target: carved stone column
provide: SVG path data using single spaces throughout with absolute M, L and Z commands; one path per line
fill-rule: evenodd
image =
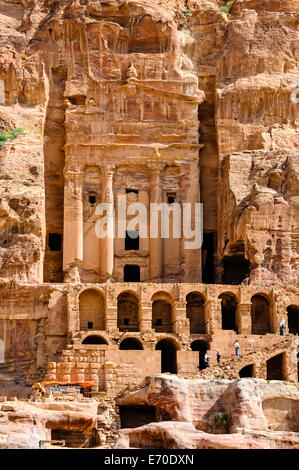
M 114 265 L 114 237 L 107 237 L 100 240 L 100 273 L 104 280 L 110 279 L 113 273 Z M 102 203 L 110 203 L 114 208 L 113 182 L 114 172 L 114 166 L 102 166 L 101 169 L 101 177 L 102 199 Z
M 106 299 L 105 320 L 105 330 L 114 332 L 118 331 L 117 326 L 117 299 L 115 291 L 115 289 L 112 284 L 108 284 L 106 290 Z
M 181 257 L 182 275 L 181 282 L 201 282 L 202 277 L 201 256 L 201 247 L 193 249 L 186 249 L 186 242 L 193 241 L 185 237 L 184 230 L 183 216 L 184 210 L 184 204 L 191 204 L 191 229 L 195 230 L 195 203 L 200 203 L 199 182 L 199 175 L 198 160 L 192 160 L 186 169 L 184 166 L 181 171 L 180 179 L 181 199 L 182 224 L 181 245 Z M 202 230 L 202 226 L 198 229 Z
M 159 283 L 163 281 L 163 238 L 150 238 L 149 242 L 150 252 L 150 281 Z M 151 164 L 150 167 L 151 174 L 150 179 L 151 194 L 150 195 L 150 203 L 158 203 L 158 204 L 163 202 L 163 194 L 162 190 L 163 178 L 163 165 L 159 164 Z M 150 237 L 150 230 L 149 235 Z
M 65 270 L 68 266 L 76 261 L 83 262 L 83 205 L 82 194 L 83 172 L 74 170 L 65 170 L 64 175 L 65 180 L 64 191 L 64 225 L 63 248 L 63 269 Z
M 207 315 L 207 320 L 209 320 L 208 334 L 212 334 L 216 331 L 214 330 L 218 330 L 222 329 L 221 307 L 221 299 L 208 299 L 205 305 L 205 311 Z
M 237 324 L 238 334 L 251 334 L 251 303 L 242 303 L 237 306 Z

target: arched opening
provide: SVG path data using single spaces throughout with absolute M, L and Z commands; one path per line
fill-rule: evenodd
M 119 295 L 117 301 L 117 326 L 120 331 L 138 331 L 139 317 L 139 301 L 136 295 L 130 292 L 124 292 Z
M 187 317 L 190 321 L 190 334 L 205 334 L 207 331 L 207 323 L 205 317 L 205 308 L 204 310 L 205 301 L 204 296 L 196 292 L 192 292 L 187 295 L 186 299 L 187 303 L 186 308 L 186 313 Z
M 89 329 L 96 330 L 105 330 L 105 304 L 104 299 L 100 292 L 95 289 L 87 289 L 80 294 L 79 301 L 80 328 L 81 331 L 85 331 Z
M 95 345 L 106 345 L 108 344 L 106 340 L 100 336 L 96 335 L 89 335 L 91 336 L 87 336 L 82 342 L 82 344 Z
M 239 372 L 240 379 L 241 378 L 247 378 L 254 377 L 255 375 L 254 368 L 254 364 L 250 364 L 242 368 Z
M 160 350 L 161 352 L 161 372 L 164 373 L 171 373 L 176 374 L 177 372 L 177 348 L 174 342 L 170 340 L 166 339 L 161 339 L 157 344 L 155 348 L 156 350 Z
M 288 317 L 288 325 L 289 333 L 296 335 L 299 335 L 299 308 L 296 306 L 290 305 L 292 306 L 287 307 Z
M 257 294 L 252 297 L 251 302 L 251 314 L 252 330 L 252 334 L 261 335 L 271 332 L 270 325 L 270 306 L 268 300 L 264 296 Z
M 223 259 L 223 283 L 225 284 L 238 285 L 242 283 L 245 279 L 249 277 L 250 273 L 250 263 L 244 256 L 240 255 L 231 255 L 233 256 L 228 256 Z
M 152 298 L 152 328 L 157 332 L 172 332 L 172 300 L 169 294 L 162 292 L 160 292 L 155 294 Z
M 224 293 L 218 296 L 221 300 L 221 305 L 222 325 L 222 329 L 225 330 L 232 330 L 236 332 L 238 332 L 237 327 L 236 315 L 237 309 L 237 302 L 236 297 L 232 294 L 226 293 Z
M 269 359 L 266 364 L 267 368 L 267 380 L 284 380 L 284 353 L 281 353 Z
M 141 343 L 138 339 L 134 338 L 125 338 L 120 344 L 119 349 L 122 350 L 143 350 L 143 347 Z
M 137 265 L 125 265 L 124 268 L 124 282 L 140 282 L 140 267 Z
M 190 346 L 193 351 L 198 351 L 199 353 L 199 370 L 201 370 L 205 369 L 205 364 L 204 357 L 207 351 L 209 350 L 210 346 L 208 342 L 203 340 L 197 340 L 193 342 L 192 342 Z

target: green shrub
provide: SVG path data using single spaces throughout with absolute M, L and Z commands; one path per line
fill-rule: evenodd
M 190 9 L 187 9 L 181 13 L 186 14 L 192 15 L 192 13 Z
M 225 427 L 229 425 L 230 421 L 230 417 L 227 413 L 223 413 L 220 412 L 212 414 L 209 417 L 209 423 L 211 426 L 220 427 Z
M 23 129 L 21 128 L 17 128 L 10 131 L 5 131 L 1 133 L 0 134 L 0 149 L 3 147 L 8 140 L 13 140 L 17 138 L 17 136 L 22 134 L 23 133 Z
M 233 5 L 235 0 L 230 0 L 232 1 L 228 1 L 225 6 L 221 7 L 220 8 L 221 11 L 227 14 L 230 12 L 231 8 Z
M 186 27 L 186 23 L 184 22 L 183 22 L 179 24 L 179 29 L 182 29 Z

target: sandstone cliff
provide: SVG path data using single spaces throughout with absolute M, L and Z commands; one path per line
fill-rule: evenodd
M 298 272 L 298 159 L 295 152 L 298 147 L 297 121 L 298 105 L 290 98 L 296 87 L 298 60 L 298 6 L 295 1 L 235 1 L 228 15 L 219 9 L 225 2 L 209 1 L 136 2 L 50 1 L 0 1 L 1 50 L 0 84 L 3 91 L 0 106 L 1 130 L 24 129 L 23 134 L 0 149 L 2 184 L 1 206 L 0 277 L 24 282 L 61 281 L 62 254 L 49 251 L 47 236 L 49 232 L 61 232 L 63 227 L 63 182 L 64 148 L 79 116 L 66 120 L 67 107 L 80 103 L 90 91 L 90 80 L 122 78 L 128 60 L 146 58 L 139 73 L 155 77 L 163 72 L 166 77 L 183 77 L 187 80 L 195 78 L 206 97 L 199 110 L 201 124 L 200 141 L 204 146 L 200 156 L 201 199 L 204 205 L 204 231 L 218 235 L 214 256 L 217 282 L 234 277 L 230 272 L 223 274 L 223 263 L 229 260 L 237 271 L 247 259 L 250 265 L 250 283 L 297 284 Z M 171 40 L 173 50 L 169 52 L 169 61 L 176 64 L 173 69 L 159 63 L 159 55 Z M 100 24 L 103 24 L 101 53 L 96 44 Z

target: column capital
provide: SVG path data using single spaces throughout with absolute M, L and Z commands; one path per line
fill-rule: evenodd
M 82 168 L 78 169 L 70 168 L 66 166 L 65 165 L 63 172 L 65 180 L 66 179 L 74 179 L 78 180 L 83 179 L 84 175 L 84 172 Z
M 164 163 L 160 162 L 151 162 L 148 164 L 148 168 L 152 176 L 154 176 L 164 171 L 165 165 Z
M 111 175 L 113 175 L 115 170 L 116 166 L 115 164 L 105 164 L 103 165 L 99 165 L 100 170 L 102 174 Z

